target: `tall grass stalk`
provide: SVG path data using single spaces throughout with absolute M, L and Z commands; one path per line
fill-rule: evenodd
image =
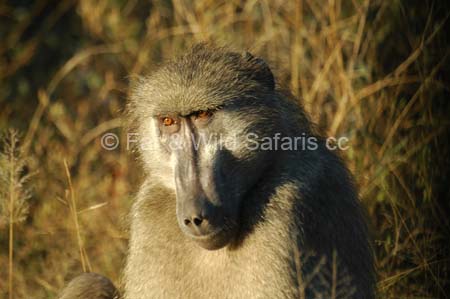
M 8 269 L 9 267 L 8 275 L 9 299 L 13 299 L 13 258 L 14 250 L 13 252 L 14 244 L 14 207 L 15 199 L 14 184 L 15 164 L 15 159 L 14 155 L 15 149 L 16 144 L 15 135 L 11 133 L 11 147 L 9 153 L 10 170 L 9 185 L 9 260 Z
M 8 298 L 12 299 L 14 296 L 14 278 L 15 274 L 14 265 L 14 254 L 15 238 L 14 225 L 25 220 L 28 213 L 28 200 L 30 197 L 30 193 L 24 186 L 31 175 L 26 173 L 25 169 L 27 161 L 23 156 L 23 153 L 19 144 L 19 133 L 15 130 L 11 129 L 1 138 L 2 144 L 2 150 L 0 154 L 0 228 L 4 222 L 8 222 Z
M 80 260 L 82 267 L 83 272 L 91 271 L 91 269 L 83 243 L 81 236 L 76 203 L 75 194 L 69 169 L 66 159 L 64 159 L 64 166 L 66 174 L 69 189 L 68 191 L 69 195 L 65 198 L 70 197 L 69 204 L 70 209 L 75 227 L 75 229 L 79 251 L 80 256 Z

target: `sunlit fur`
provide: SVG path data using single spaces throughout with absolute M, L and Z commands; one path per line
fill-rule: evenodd
M 349 172 L 338 157 L 326 148 L 322 139 L 318 137 L 318 150 L 308 151 L 251 151 L 243 146 L 245 133 L 255 132 L 260 136 L 273 136 L 277 131 L 284 136 L 314 136 L 308 120 L 299 104 L 284 94 L 274 83 L 271 71 L 263 61 L 248 54 L 239 54 L 222 49 L 199 45 L 183 56 L 167 63 L 151 74 L 133 83 L 128 116 L 142 139 L 151 140 L 151 147 L 140 151 L 147 177 L 143 183 L 130 216 L 132 221 L 129 254 L 125 272 L 125 299 L 150 298 L 299 298 L 299 289 L 306 287 L 307 298 L 316 298 L 318 293 L 327 298 L 332 286 L 330 273 L 336 265 L 339 281 L 351 281 L 341 293 L 341 298 L 373 298 L 374 275 L 373 260 L 369 244 L 366 225 Z M 176 212 L 177 200 L 172 179 L 174 164 L 170 153 L 161 148 L 153 116 L 176 112 L 183 116 L 198 110 L 217 109 L 218 120 L 209 130 L 224 136 L 237 136 L 238 147 L 227 149 L 226 163 L 210 160 L 216 157 L 214 145 L 205 146 L 203 157 L 198 163 L 206 168 L 215 163 L 227 171 L 224 181 L 217 184 L 223 187 L 218 191 L 219 197 L 238 202 L 232 209 L 238 209 L 235 234 L 223 248 L 212 251 L 204 249 L 184 235 L 178 225 Z M 306 283 L 302 278 L 309 278 L 323 256 L 326 262 L 319 268 L 322 275 L 316 275 Z M 334 251 L 338 259 L 332 259 Z M 302 260 L 295 261 L 298 254 Z

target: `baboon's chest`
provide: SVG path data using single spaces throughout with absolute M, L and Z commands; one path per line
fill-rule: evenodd
M 155 265 L 158 274 L 151 283 L 153 285 L 152 290 L 159 289 L 158 298 L 289 298 L 285 293 L 291 284 L 287 276 L 286 267 L 255 251 L 241 251 L 237 253 L 230 253 L 225 250 L 207 251 L 203 250 L 199 252 L 185 252 L 185 260 L 181 264 L 178 259 L 173 258 L 159 261 L 160 265 Z

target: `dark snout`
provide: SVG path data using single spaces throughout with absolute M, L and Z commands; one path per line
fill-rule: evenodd
M 195 237 L 204 237 L 214 233 L 219 230 L 223 223 L 221 215 L 221 208 L 215 197 L 214 183 L 208 170 L 200 171 L 192 160 L 179 161 L 175 176 L 177 204 L 177 215 L 179 224 L 185 234 Z
M 207 236 L 214 233 L 218 228 L 216 227 L 221 225 L 217 221 L 219 217 L 215 216 L 217 208 L 213 207 L 211 203 L 207 199 L 204 195 L 200 195 L 195 198 L 188 198 L 189 192 L 185 198 L 179 198 L 180 201 L 182 201 L 182 206 L 178 216 L 184 231 L 187 233 L 197 237 Z
M 231 232 L 228 225 L 226 225 L 228 220 L 226 206 L 220 200 L 217 195 L 211 175 L 208 175 L 207 170 L 199 171 L 189 165 L 180 171 L 176 173 L 175 183 L 176 183 L 177 216 L 179 225 L 183 233 L 203 248 L 211 250 L 220 248 L 226 245 L 230 240 Z
M 186 193 L 177 195 L 178 208 L 177 215 L 179 224 L 184 234 L 203 248 L 211 250 L 218 249 L 226 245 L 229 241 L 230 232 L 225 226 L 226 218 L 224 215 L 222 207 L 213 205 L 209 199 L 204 194 L 191 197 L 192 193 L 186 192 Z
M 216 163 L 218 159 L 200 159 L 200 153 L 203 149 L 197 149 L 190 143 L 192 139 L 186 137 L 187 145 L 178 149 L 175 153 L 175 180 L 178 223 L 183 233 L 202 247 L 208 249 L 217 249 L 222 247 L 229 243 L 233 232 L 233 220 L 229 202 L 225 193 L 219 190 L 217 185 L 224 186 L 216 182 L 223 181 L 218 171 L 220 165 Z M 187 131 L 188 126 L 184 127 Z

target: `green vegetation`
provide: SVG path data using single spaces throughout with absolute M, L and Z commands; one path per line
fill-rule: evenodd
M 83 270 L 92 270 L 106 275 L 119 285 L 128 239 L 126 216 L 142 172 L 123 141 L 113 152 L 102 149 L 99 138 L 106 132 L 118 134 L 124 142 L 127 134 L 120 120 L 127 96 L 128 77 L 152 70 L 159 62 L 182 52 L 194 42 L 207 41 L 248 49 L 268 60 L 278 76 L 280 84 L 289 88 L 301 100 L 320 130 L 330 136 L 345 136 L 349 138 L 349 150 L 342 152 L 356 178 L 362 201 L 367 208 L 372 225 L 379 278 L 378 288 L 381 298 L 446 298 L 445 288 L 450 286 L 449 261 L 445 254 L 450 233 L 449 221 L 445 214 L 449 207 L 449 127 L 449 86 L 448 9 L 442 1 L 322 0 L 272 1 L 155 0 L 150 3 L 138 1 L 42 0 L 0 4 L 0 129 L 3 133 L 0 162 L 0 298 L 53 298 L 66 281 Z

